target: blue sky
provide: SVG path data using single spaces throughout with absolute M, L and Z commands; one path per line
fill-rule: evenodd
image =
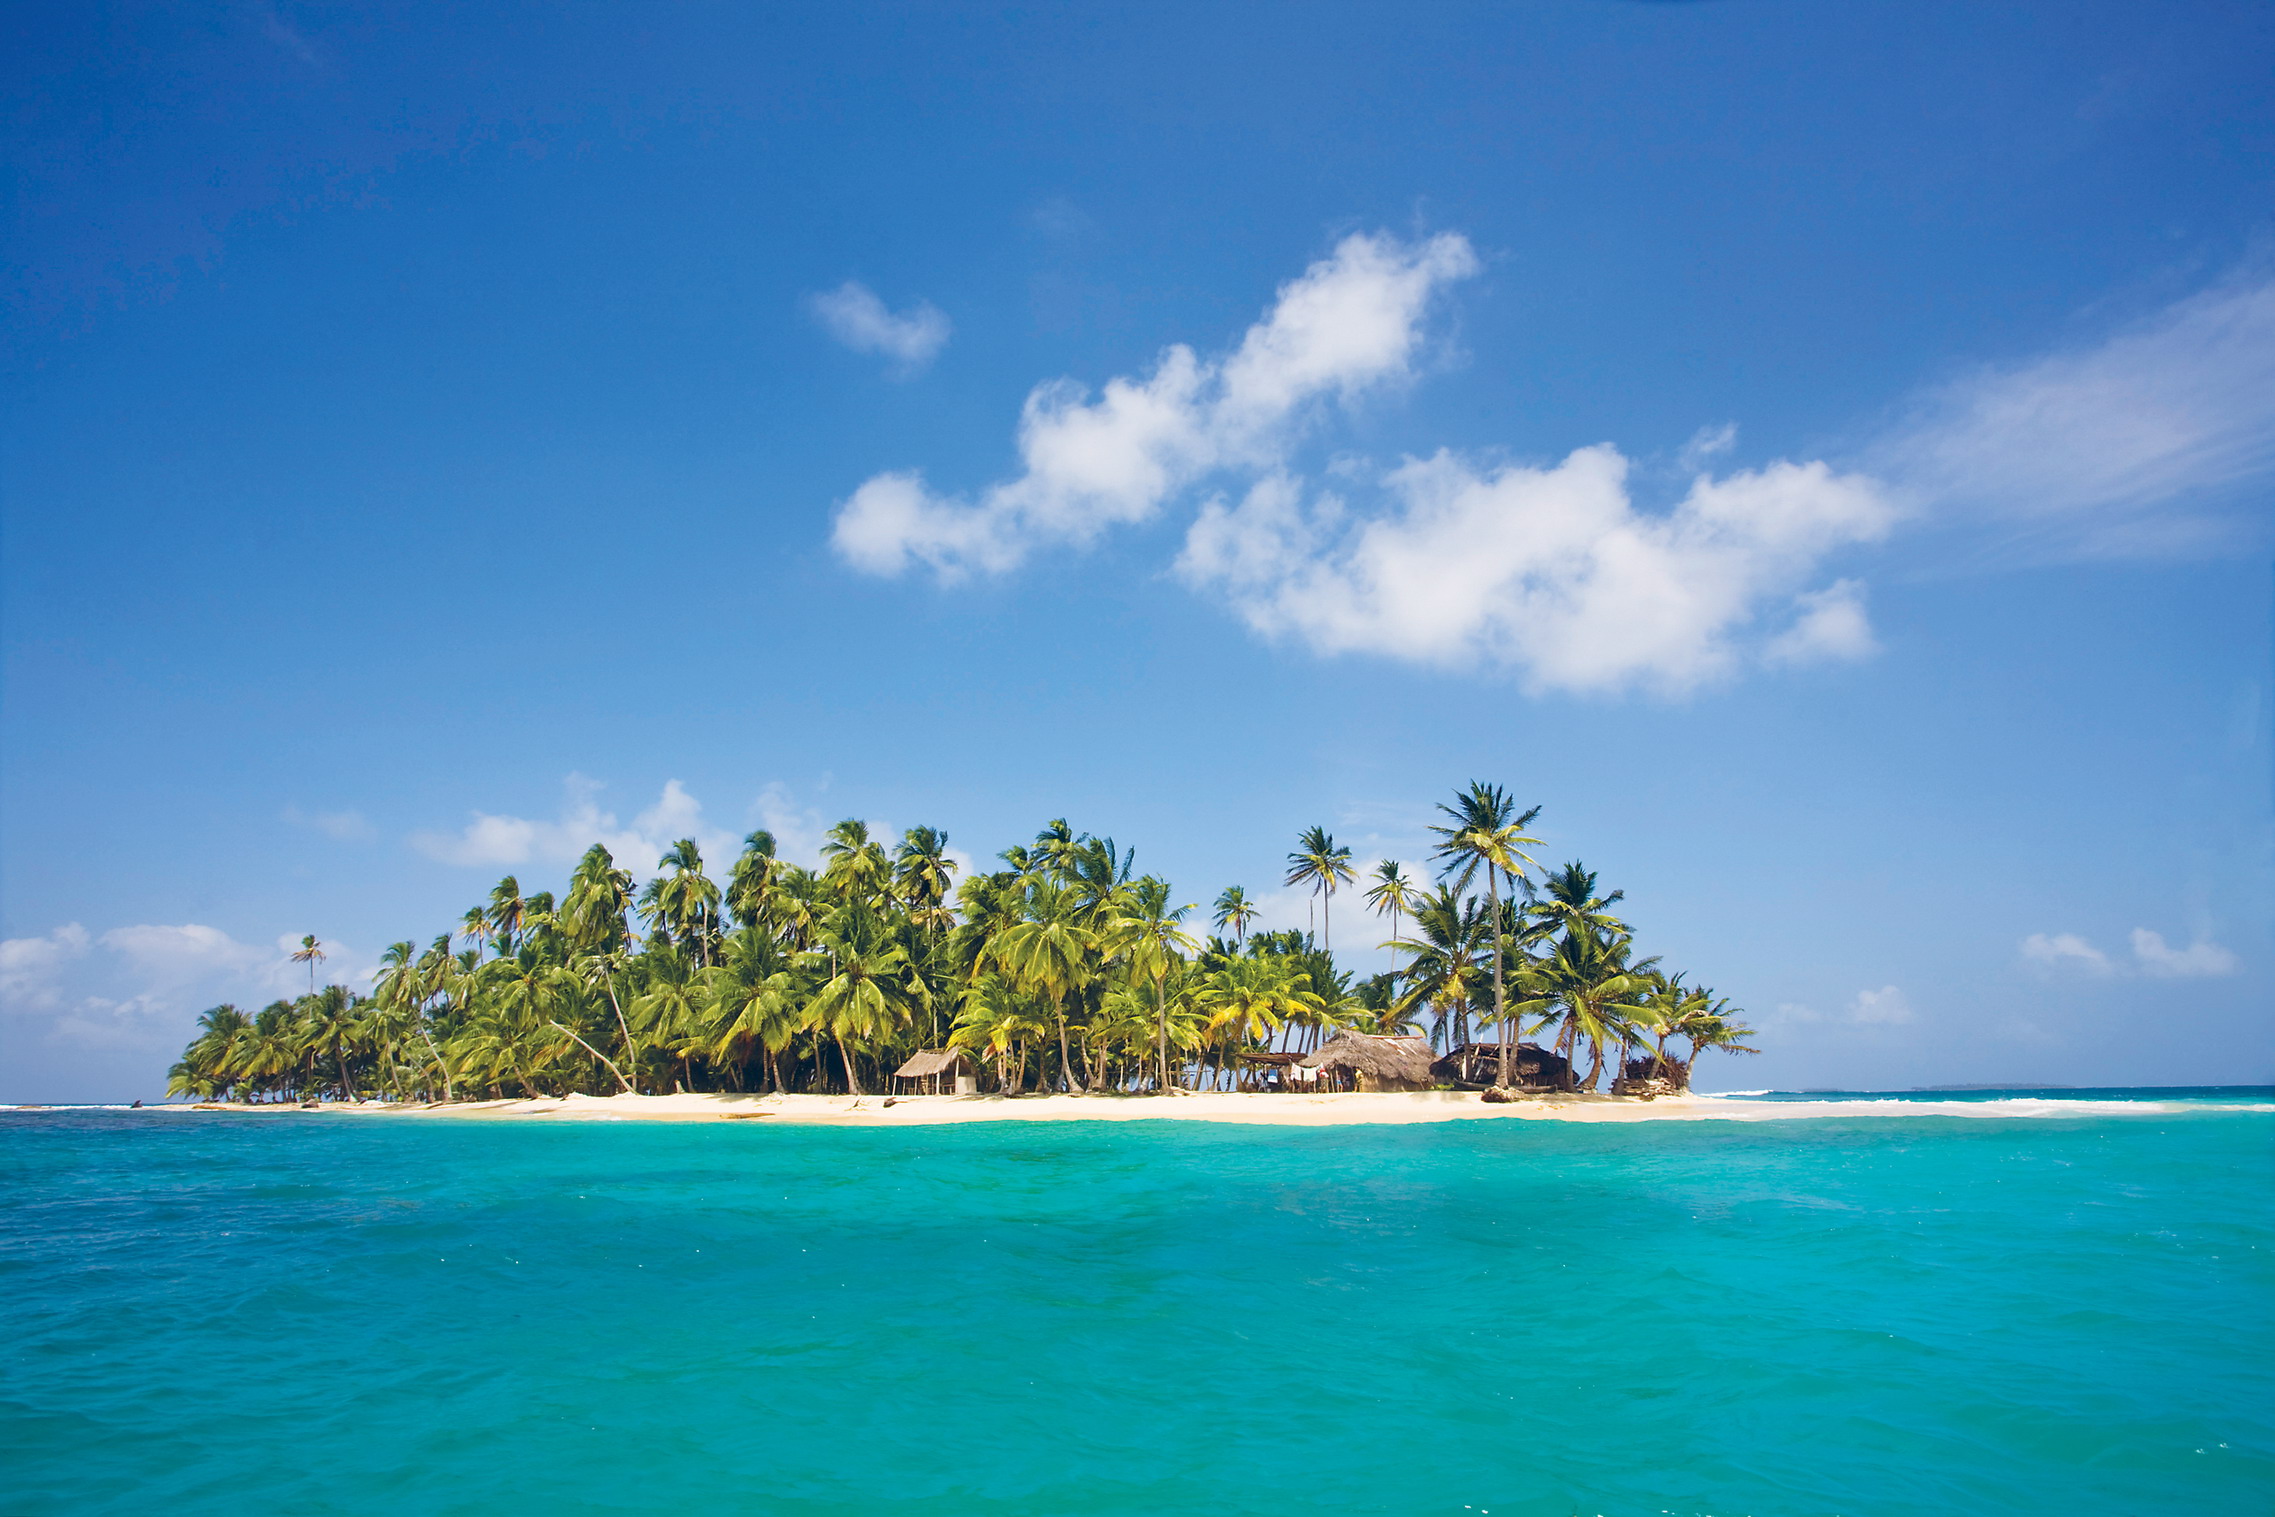
M 290 988 L 278 942 L 315 931 L 352 977 L 391 940 L 442 932 L 505 871 L 553 887 L 589 840 L 638 856 L 691 831 L 713 856 L 762 823 L 804 850 L 839 816 L 939 825 L 980 860 L 1058 816 L 1121 839 L 1195 902 L 1234 882 L 1270 895 L 1297 829 L 1322 822 L 1365 858 L 1418 859 L 1433 803 L 1476 776 L 1540 804 L 1545 861 L 1581 858 L 1621 888 L 1643 944 L 1749 1008 L 1769 1052 L 1711 1077 L 1721 1087 L 2275 1080 L 2268 490 L 2275 471 L 2275 26 L 2264 6 L 1589 3 L 1507 7 L 78 7 L 19 15 L 9 74 L 0 958 L 0 1100 L 153 1096 L 196 1011 Z M 1345 898 L 1337 943 L 1380 940 Z

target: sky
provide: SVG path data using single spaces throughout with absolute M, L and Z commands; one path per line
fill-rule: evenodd
M 1746 1009 L 1765 1053 L 1700 1071 L 1706 1089 L 2275 1082 L 2275 554 L 2275 12 L 2250 4 L 1560 3 L 1512 5 L 238 5 L 22 7 L 8 21 L 0 548 L 0 1101 L 153 1099 L 199 1011 L 306 988 L 285 950 L 313 932 L 354 985 L 391 941 L 443 933 L 505 873 L 553 890 L 592 840 L 644 875 L 679 836 L 719 868 L 758 825 L 805 859 L 837 818 L 941 826 L 968 865 L 1061 818 L 1126 845 L 1192 903 L 1239 883 L 1283 926 L 1316 909 L 1280 880 L 1302 827 L 1423 873 L 1435 805 L 1478 778 L 1539 806 L 1540 863 L 1586 862 L 1652 953 Z M 1337 953 L 1371 972 L 1387 929 L 1346 892 L 1327 905 Z

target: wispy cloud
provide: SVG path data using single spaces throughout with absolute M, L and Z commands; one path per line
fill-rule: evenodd
M 2235 953 L 2201 935 L 2185 948 L 2172 948 L 2159 933 L 2146 929 L 2135 929 L 2130 936 L 2135 958 L 2144 974 L 2168 978 L 2220 977 L 2234 973 L 2239 966 Z
M 596 842 L 607 846 L 617 865 L 643 878 L 653 873 L 660 855 L 680 838 L 693 837 L 708 860 L 731 857 L 740 839 L 704 821 L 701 804 L 675 779 L 667 781 L 656 803 L 625 824 L 598 804 L 601 783 L 574 773 L 564 781 L 565 803 L 556 818 L 542 819 L 478 812 L 457 832 L 420 831 L 411 835 L 412 846 L 432 859 L 462 867 L 511 868 L 532 864 L 560 866 L 574 861 Z
M 2026 962 L 2052 969 L 2070 969 L 2096 976 L 2107 976 L 2115 969 L 2106 954 L 2079 935 L 2071 933 L 2034 933 L 2023 939 L 2020 945 L 2021 956 Z
M 1858 991 L 1849 1008 L 1849 1021 L 1861 1025 L 1904 1025 L 1914 1021 L 1914 1012 L 1906 996 L 1897 986 L 1889 985 L 1876 990 Z
M 304 969 L 289 959 L 300 935 L 283 933 L 268 947 L 238 941 L 219 928 L 197 923 L 128 925 L 94 935 L 72 922 L 39 937 L 0 941 L 0 1013 L 42 1027 L 45 1041 L 94 1048 L 157 1050 L 179 1046 L 199 1009 L 222 1001 L 257 1002 L 304 990 Z M 326 942 L 329 957 L 320 974 L 321 982 L 367 986 L 376 968 L 367 955 L 336 942 Z
M 361 841 L 375 837 L 376 830 L 360 812 L 352 809 L 332 812 L 308 812 L 293 804 L 287 804 L 281 816 L 289 824 L 315 831 L 339 841 Z
M 2138 927 L 2130 933 L 2131 960 L 2119 961 L 2076 933 L 2033 933 L 2020 942 L 2020 955 L 2025 962 L 2050 973 L 2069 972 L 2097 978 L 2132 973 L 2158 978 L 2218 977 L 2234 973 L 2240 965 L 2235 953 L 2202 934 L 2185 948 L 2174 948 L 2158 931 Z
M 2043 549 L 2090 556 L 2129 556 L 2195 549 L 2228 533 L 2235 519 L 2226 490 L 2275 471 L 2275 279 L 2239 278 L 2190 296 L 2103 339 L 2007 366 L 1982 370 L 1921 395 L 1866 454 L 1866 466 L 1898 485 L 1922 505 Z
M 808 297 L 808 310 L 835 339 L 853 351 L 883 355 L 891 361 L 889 371 L 895 378 L 911 378 L 923 371 L 946 344 L 952 331 L 949 318 L 934 305 L 921 300 L 901 313 L 892 312 L 875 293 L 861 283 L 849 280 L 837 289 Z

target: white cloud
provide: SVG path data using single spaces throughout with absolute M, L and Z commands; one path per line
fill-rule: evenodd
M 1783 659 L 1862 656 L 1873 648 L 1856 581 L 1809 593 L 1802 586 L 1827 552 L 1884 535 L 1892 515 L 1871 481 L 1814 464 L 1781 463 L 1716 479 L 1702 474 L 1668 514 L 1637 511 L 1627 489 L 1628 462 L 1614 447 L 1581 448 L 1551 469 L 1508 465 L 1486 472 L 1451 452 L 1405 463 L 1382 481 L 1398 506 L 1388 514 L 1353 521 L 1333 495 L 1306 507 L 1295 480 L 1279 474 L 1261 480 L 1236 507 L 1212 500 L 1193 524 L 1178 568 L 1188 582 L 1222 588 L 1250 625 L 1267 635 L 1295 635 L 1322 652 L 1369 651 L 1430 664 L 1486 660 L 1515 668 L 1533 689 L 1594 690 L 1641 684 L 1676 692 L 1729 673 L 1739 661 L 1738 637 L 1765 610 L 1783 603 L 1799 618 L 1768 650 Z
M 2131 935 L 2131 944 L 2141 972 L 2150 976 L 2168 978 L 2218 977 L 2234 973 L 2239 961 L 2232 952 L 2202 936 L 2185 948 L 2170 947 L 2160 933 L 2146 929 L 2135 929 Z
M 437 861 L 466 867 L 513 868 L 530 864 L 561 866 L 573 862 L 595 842 L 606 845 L 618 866 L 643 879 L 654 872 L 658 858 L 676 839 L 692 836 L 705 856 L 707 868 L 723 856 L 731 860 L 741 840 L 703 821 L 701 804 L 675 778 L 666 782 L 656 804 L 637 815 L 629 826 L 620 824 L 615 813 L 601 809 L 595 799 L 602 786 L 587 777 L 571 774 L 564 783 L 567 794 L 561 815 L 549 821 L 478 812 L 459 833 L 417 832 L 409 839 L 416 849 Z
M 1914 1013 L 1905 996 L 1897 987 L 1890 985 L 1877 990 L 1861 990 L 1850 1005 L 1849 1020 L 1860 1025 L 1900 1025 L 1914 1021 Z
M 2004 522 L 2008 529 L 2088 554 L 2119 555 L 2189 548 L 2225 530 L 2203 498 L 2275 468 L 2275 280 L 2237 280 L 2189 297 L 2102 341 L 2006 368 L 1988 369 L 1929 393 L 1870 452 L 1871 465 L 1927 502 Z
M 45 936 L 0 940 L 0 1009 L 15 1011 L 52 1009 L 60 1000 L 59 980 L 66 966 L 86 953 L 90 939 L 85 929 L 76 922 L 58 927 Z
M 1535 689 L 1687 688 L 1731 672 L 1749 655 L 1784 661 L 1864 657 L 1876 650 L 1857 580 L 1811 586 L 1828 554 L 1885 535 L 1893 514 L 1874 482 L 1815 463 L 1782 462 L 1717 478 L 1702 472 L 1671 512 L 1638 510 L 1628 493 L 1628 461 L 1609 445 L 1581 449 L 1550 468 L 1491 463 L 1444 451 L 1382 472 L 1343 457 L 1328 472 L 1356 486 L 1379 486 L 1380 509 L 1355 511 L 1336 493 L 1311 494 L 1294 469 L 1295 452 L 1324 406 L 1413 378 L 1434 297 L 1479 268 L 1467 240 L 1451 233 L 1413 244 L 1385 235 L 1353 235 L 1279 291 L 1273 307 L 1221 358 L 1172 345 L 1146 376 L 1110 379 L 1096 396 L 1066 380 L 1030 393 L 1018 432 L 1024 472 L 968 501 L 935 494 L 914 470 L 878 474 L 862 484 L 837 512 L 833 543 L 854 567 L 888 577 L 925 564 L 943 581 L 1013 569 L 1040 545 L 1088 543 L 1113 526 L 1149 521 L 1172 499 L 1215 475 L 1246 476 L 1238 504 L 1210 499 L 1190 528 L 1177 568 L 1188 584 L 1222 594 L 1259 633 L 1297 638 L 1321 653 L 1368 652 L 1429 664 L 1504 664 Z M 1683 452 L 1693 464 L 1730 449 L 1734 426 L 1703 430 Z
M 282 814 L 286 823 L 313 830 L 339 841 L 357 841 L 369 839 L 375 835 L 375 829 L 360 812 L 352 809 L 334 812 L 304 812 L 296 805 L 287 804 Z
M 857 281 L 848 281 L 837 289 L 809 297 L 808 310 L 838 342 L 857 352 L 881 354 L 892 360 L 891 371 L 898 378 L 910 378 L 925 369 L 950 338 L 950 318 L 928 302 L 920 301 L 898 315 L 888 309 L 875 293 Z
M 181 1045 L 197 1011 L 222 1001 L 256 1003 L 305 990 L 305 968 L 290 961 L 301 934 L 282 934 L 270 948 L 239 942 L 220 929 L 202 923 L 125 925 L 91 937 L 79 924 L 67 924 L 42 937 L 0 942 L 0 1013 L 46 1024 L 46 1042 L 99 1048 L 165 1051 Z M 337 943 L 326 943 L 329 958 L 319 969 L 318 982 L 368 986 L 376 967 L 367 956 Z
M 2068 933 L 2053 934 L 2033 933 L 2020 942 L 2020 953 L 2025 960 L 2049 968 L 2071 968 L 2096 976 L 2113 974 L 2113 967 L 2106 954 L 2079 935 Z
M 1879 651 L 1865 608 L 1865 586 L 1856 579 L 1841 579 L 1822 590 L 1801 593 L 1793 600 L 1798 613 L 1791 626 L 1764 645 L 1763 654 L 1770 662 L 1794 664 L 1865 659 Z
M 841 554 L 859 570 L 890 577 L 921 561 L 946 582 L 974 572 L 1006 572 L 1039 545 L 1088 543 L 1108 527 L 1149 520 L 1171 496 L 1218 467 L 1275 468 L 1312 407 L 1329 396 L 1349 401 L 1372 388 L 1409 378 L 1422 340 L 1421 319 L 1438 290 L 1477 271 L 1477 260 L 1465 238 L 1448 234 L 1410 245 L 1388 236 L 1353 235 L 1279 291 L 1274 306 L 1227 356 L 1204 361 L 1184 344 L 1168 347 L 1145 378 L 1111 378 L 1096 397 L 1070 379 L 1037 386 L 1024 405 L 1017 438 L 1024 472 L 970 502 L 934 494 L 914 471 L 880 474 L 859 487 L 838 511 L 833 540 Z

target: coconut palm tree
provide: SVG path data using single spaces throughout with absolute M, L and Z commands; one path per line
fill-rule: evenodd
M 642 891 L 637 905 L 651 932 L 660 932 L 700 966 L 709 966 L 718 937 L 721 892 L 705 874 L 697 842 L 684 838 L 675 842 L 658 861 L 659 873 Z
M 1037 879 L 1025 892 L 1025 918 L 1001 934 L 992 947 L 992 955 L 999 968 L 1023 991 L 1042 997 L 1052 1008 L 1058 1031 L 1062 1085 L 1070 1091 L 1078 1087 L 1071 1067 L 1066 1019 L 1067 1002 L 1083 982 L 1088 956 L 1095 946 L 1095 935 L 1085 923 L 1084 903 L 1073 888 Z
M 777 858 L 777 841 L 770 831 L 759 829 L 749 834 L 731 872 L 724 898 L 728 913 L 737 926 L 747 928 L 769 922 L 771 902 L 781 861 Z
M 314 995 L 317 966 L 329 956 L 314 935 L 310 934 L 303 937 L 299 948 L 290 954 L 291 962 L 307 964 L 309 973 L 309 994 Z
M 1249 927 L 1255 919 L 1256 911 L 1241 886 L 1235 885 L 1223 889 L 1213 905 L 1212 926 L 1220 933 L 1230 928 L 1237 942 L 1244 941 Z
M 1392 941 L 1393 948 L 1410 956 L 1400 976 L 1405 988 L 1392 1005 L 1393 1014 L 1406 1019 L 1425 1006 L 1433 1011 L 1432 1044 L 1449 1050 L 1467 1040 L 1467 1008 L 1476 1002 L 1490 978 L 1485 959 L 1489 930 L 1484 903 L 1465 897 L 1447 885 L 1417 896 L 1412 905 L 1413 936 Z
M 846 819 L 831 827 L 821 851 L 825 860 L 821 881 L 826 891 L 839 903 L 883 904 L 892 886 L 892 867 L 881 844 L 871 839 L 866 821 Z
M 835 1040 L 850 1094 L 862 1094 L 848 1040 L 873 1042 L 904 1023 L 912 1010 L 907 957 L 876 913 L 858 903 L 837 913 L 821 934 L 816 957 L 827 956 L 827 974 L 813 992 L 806 1008 L 811 1025 Z
M 1157 1089 L 1166 1093 L 1171 1087 L 1168 1058 L 1169 1022 L 1167 983 L 1183 956 L 1198 946 L 1179 924 L 1193 904 L 1168 908 L 1170 890 L 1166 881 L 1150 875 L 1137 880 L 1123 898 L 1123 913 L 1112 920 L 1108 929 L 1132 974 L 1151 984 L 1156 1022 L 1156 1059 Z
M 510 956 L 519 946 L 519 937 L 527 909 L 527 903 L 522 896 L 516 877 L 509 875 L 501 880 L 491 893 L 487 916 L 490 938 L 500 957 Z
M 1393 917 L 1393 940 L 1399 938 L 1402 914 L 1410 911 L 1414 893 L 1411 881 L 1397 860 L 1384 860 L 1378 866 L 1363 900 L 1376 915 L 1389 914 Z M 1396 954 L 1394 950 L 1392 974 L 1397 974 Z
M 1518 815 L 1512 796 L 1498 785 L 1474 781 L 1449 804 L 1438 805 L 1447 822 L 1429 829 L 1441 839 L 1435 849 L 1443 873 L 1458 880 L 1459 888 L 1466 890 L 1479 867 L 1485 870 L 1488 889 L 1488 920 L 1494 928 L 1490 954 L 1494 1013 L 1500 1042 L 1497 1084 L 1505 1090 L 1512 1082 L 1512 1040 L 1506 1002 L 1505 968 L 1508 946 L 1500 930 L 1502 919 L 1498 883 L 1502 874 L 1518 878 L 1532 861 L 1522 850 L 1540 842 L 1523 831 L 1542 809 L 1536 806 Z
M 1331 926 L 1329 915 L 1332 895 L 1339 884 L 1348 883 L 1354 878 L 1350 849 L 1336 844 L 1322 827 L 1312 826 L 1300 835 L 1296 850 L 1288 855 L 1285 883 L 1290 886 L 1308 885 L 1321 901 L 1322 945 L 1331 953 Z
M 895 851 L 893 892 L 913 924 L 931 936 L 954 924 L 954 912 L 948 903 L 954 892 L 955 861 L 947 853 L 948 834 L 926 825 L 907 829 Z

